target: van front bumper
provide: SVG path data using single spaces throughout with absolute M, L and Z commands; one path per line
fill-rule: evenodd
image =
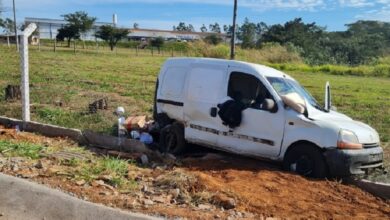
M 358 150 L 348 150 L 334 149 L 330 149 L 324 152 L 325 159 L 328 165 L 330 175 L 340 177 L 360 174 L 364 174 L 366 170 L 373 168 L 378 168 L 383 166 L 383 149 L 380 147 L 375 147 L 373 148 L 366 148 Z

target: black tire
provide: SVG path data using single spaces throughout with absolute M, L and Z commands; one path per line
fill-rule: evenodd
M 170 153 L 176 155 L 183 153 L 185 149 L 186 144 L 184 134 L 184 126 L 179 123 L 173 123 L 173 124 L 165 126 L 161 131 L 159 143 L 161 152 Z
M 315 146 L 308 144 L 300 144 L 295 146 L 290 150 L 287 153 L 284 158 L 283 167 L 286 171 L 290 171 L 306 177 L 317 178 L 323 178 L 327 177 L 328 173 L 327 165 L 323 156 L 320 150 Z

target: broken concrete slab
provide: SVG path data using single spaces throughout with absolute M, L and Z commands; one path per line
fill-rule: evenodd
M 160 218 L 140 214 L 127 212 L 84 201 L 68 195 L 62 192 L 34 183 L 18 178 L 2 174 L 0 174 L 0 204 L 0 212 L 2 215 L 0 218 L 5 220 L 18 219 L 34 220 L 51 219 L 75 220 L 114 219 L 154 220 Z
M 139 141 L 125 138 L 120 138 L 108 135 L 96 133 L 91 131 L 83 131 L 82 133 L 88 144 L 94 146 L 100 147 L 106 149 L 118 151 L 123 152 L 134 153 L 138 153 L 151 154 L 154 152 L 151 150 L 145 145 Z

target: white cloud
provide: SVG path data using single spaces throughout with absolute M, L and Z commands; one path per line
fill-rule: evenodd
M 356 16 L 355 18 L 363 20 L 377 20 L 390 22 L 390 6 L 388 5 L 386 5 L 381 8 L 368 11 L 365 12 Z
M 350 7 L 357 8 L 370 6 L 370 7 L 375 5 L 376 3 L 375 1 L 361 0 L 339 0 L 340 5 L 344 7 Z

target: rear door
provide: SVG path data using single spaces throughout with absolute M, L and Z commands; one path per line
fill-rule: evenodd
M 260 80 L 261 78 L 257 73 L 251 72 L 253 70 L 243 70 L 238 68 L 230 67 L 228 71 L 228 85 L 224 95 L 241 102 L 245 104 L 248 108 L 242 112 L 242 121 L 239 127 L 232 129 L 219 137 L 218 141 L 218 145 L 227 147 L 227 150 L 242 154 L 253 156 L 268 157 L 275 157 L 279 155 L 281 145 L 284 133 L 285 119 L 283 108 L 282 106 L 277 106 L 273 112 L 261 109 L 261 103 L 267 98 L 275 100 L 264 83 Z
M 219 132 L 223 125 L 221 119 L 215 115 L 213 117 L 212 113 L 213 109 L 216 109 L 218 103 L 224 92 L 221 86 L 227 82 L 226 74 L 227 66 L 216 64 L 193 64 L 190 71 L 187 82 L 187 90 L 186 99 L 184 107 L 184 116 L 186 123 L 185 134 L 186 140 L 195 143 L 216 146 Z

